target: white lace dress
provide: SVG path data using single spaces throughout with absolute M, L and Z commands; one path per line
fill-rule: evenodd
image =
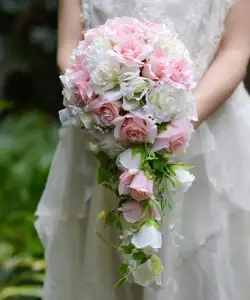
M 142 289 L 129 284 L 117 292 L 117 300 L 248 300 L 250 296 L 250 166 L 250 98 L 241 83 L 229 100 L 205 123 L 196 131 L 185 159 L 195 165 L 196 182 L 186 195 L 182 206 L 173 214 L 179 221 L 175 229 L 171 225 L 171 220 L 165 224 L 163 258 L 165 270 L 162 286 Z M 99 239 L 95 233 L 97 227 L 111 241 L 116 242 L 116 234 L 97 225 L 96 216 L 101 209 L 111 207 L 115 197 L 102 187 L 95 184 L 96 166 L 88 150 L 88 145 L 81 130 L 73 128 L 61 129 L 61 139 L 56 152 L 44 194 L 38 207 L 36 227 L 45 248 L 48 265 L 44 296 L 44 300 L 111 300 L 113 286 L 120 277 L 115 267 L 119 261 L 117 254 Z M 169 19 L 188 48 L 195 62 L 199 80 L 204 73 L 215 54 L 223 33 L 223 27 L 226 16 L 232 4 L 231 0 L 85 0 L 83 6 L 85 24 L 86 28 L 103 24 L 107 18 L 118 16 L 131 15 L 140 19 L 145 18 L 160 23 Z

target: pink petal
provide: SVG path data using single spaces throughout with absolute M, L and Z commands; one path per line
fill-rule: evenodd
M 126 221 L 130 223 L 134 223 L 139 221 L 140 220 L 142 211 L 140 203 L 136 201 L 131 201 L 124 203 L 121 208 L 118 209 L 123 212 L 123 215 Z

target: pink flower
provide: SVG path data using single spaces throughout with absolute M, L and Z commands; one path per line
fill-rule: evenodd
M 193 88 L 195 83 L 194 84 L 192 69 L 191 65 L 185 60 L 181 60 L 172 60 L 170 63 L 172 72 L 170 76 L 169 77 L 168 84 L 175 88 L 184 90 L 188 90 Z
M 136 170 L 129 170 L 121 174 L 120 178 L 120 182 L 118 190 L 120 195 L 126 195 L 131 194 L 132 198 L 138 201 L 141 201 L 146 199 L 153 195 L 153 181 L 147 178 L 146 174 L 142 171 Z
M 131 183 L 135 175 L 135 174 L 139 172 L 138 170 L 131 170 L 123 172 L 120 176 L 120 180 L 122 184 L 129 186 Z
M 106 30 L 109 34 L 114 40 L 118 41 L 125 37 L 142 38 L 144 38 L 144 24 L 140 22 L 136 19 L 129 17 L 122 17 L 124 18 L 114 19 L 109 19 L 106 23 Z
M 114 102 L 101 103 L 95 108 L 95 112 L 100 116 L 100 119 L 103 124 L 107 126 L 111 126 L 116 118 L 119 116 L 120 102 L 118 101 L 112 101 Z
M 139 221 L 140 220 L 142 211 L 140 203 L 136 201 L 129 201 L 125 203 L 124 203 L 121 208 L 118 209 L 123 212 L 123 215 L 126 221 L 130 223 L 135 223 Z
M 89 100 L 89 82 L 86 81 L 80 77 L 79 78 L 75 80 L 75 84 L 73 90 L 73 92 L 75 100 L 75 105 L 79 107 L 84 107 L 88 104 Z
M 176 121 L 171 123 L 166 131 L 163 131 L 159 133 L 155 141 L 153 148 L 154 151 L 158 151 L 163 149 L 168 152 L 173 153 L 174 153 L 183 148 L 187 148 L 188 147 L 188 143 L 192 134 L 194 130 L 192 125 L 190 121 L 186 120 L 179 120 L 181 121 Z
M 129 187 L 130 187 L 131 190 L 130 193 L 133 198 L 138 201 L 141 201 L 146 199 L 153 195 L 153 181 L 147 178 L 147 177 L 143 171 L 141 171 L 135 175 Z
M 116 126 L 114 132 L 115 137 L 116 139 L 125 141 L 133 143 L 139 143 L 144 142 L 153 143 L 156 137 L 157 133 L 157 127 L 154 122 L 150 119 L 137 113 L 135 114 L 128 114 L 122 117 L 118 117 L 115 121 Z
M 157 24 L 147 21 L 143 23 L 146 30 L 149 31 L 151 32 L 149 33 L 160 34 L 163 32 L 164 32 L 165 28 L 164 24 Z
M 145 42 L 138 39 L 128 39 L 123 42 L 118 44 L 114 46 L 114 50 L 118 53 L 124 58 L 125 58 L 124 64 L 129 66 L 136 65 L 143 65 L 142 61 L 148 58 L 153 49 L 152 46 L 146 44 Z
M 155 50 L 152 56 L 146 63 L 142 71 L 142 75 L 145 77 L 155 81 L 165 82 L 172 73 L 172 68 L 168 61 L 167 55 L 165 51 L 161 49 L 156 49 L 158 50 Z
M 73 73 L 80 72 L 81 72 L 82 77 L 87 81 L 90 79 L 90 75 L 85 65 L 84 57 L 80 56 L 76 56 L 71 63 L 71 67 L 70 68 Z

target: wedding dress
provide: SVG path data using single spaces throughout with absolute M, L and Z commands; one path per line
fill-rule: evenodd
M 228 101 L 206 122 L 194 134 L 189 150 L 184 157 L 185 161 L 196 166 L 194 170 L 196 181 L 192 188 L 186 193 L 178 213 L 173 214 L 176 219 L 177 229 L 171 227 L 171 220 L 165 220 L 164 237 L 164 246 L 161 254 L 166 271 L 160 287 L 141 288 L 129 283 L 116 292 L 116 300 L 247 300 L 250 296 L 250 181 L 249 177 L 250 157 L 250 98 L 241 83 Z M 88 149 L 88 144 L 81 129 L 73 128 L 62 128 L 60 132 L 60 142 L 56 151 L 45 191 L 38 207 L 36 227 L 45 248 L 48 265 L 44 291 L 44 300 L 113 300 L 112 290 L 119 277 L 116 267 L 119 262 L 118 254 L 98 238 L 95 232 L 99 231 L 111 242 L 115 243 L 118 237 L 115 232 L 105 229 L 96 220 L 97 214 L 103 209 L 109 209 L 115 199 L 113 195 L 102 187 L 96 185 L 96 164 Z M 174 28 L 189 50 L 195 63 L 199 81 L 213 59 L 223 34 L 224 21 L 234 1 L 232 0 L 84 0 L 83 7 L 84 24 L 86 29 L 103 24 L 107 18 L 129 15 L 159 23 L 165 22 Z

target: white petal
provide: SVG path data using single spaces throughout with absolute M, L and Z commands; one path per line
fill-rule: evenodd
M 140 286 L 147 287 L 152 283 L 155 281 L 155 276 L 152 269 L 151 260 L 149 260 L 142 264 L 140 265 L 132 272 L 135 283 L 139 284 Z
M 162 245 L 162 239 L 160 231 L 155 228 L 154 226 L 151 226 L 143 225 L 140 230 L 132 237 L 131 242 L 137 249 L 144 249 L 142 248 L 150 247 L 154 249 L 160 249 Z
M 135 110 L 139 107 L 140 103 L 140 102 L 135 99 L 128 100 L 125 98 L 123 98 L 123 102 L 122 106 L 124 110 L 131 111 Z
M 194 180 L 195 180 L 195 176 L 188 171 L 186 170 L 180 169 L 176 169 L 175 171 L 177 179 L 182 185 L 183 186 L 183 190 L 184 192 L 188 190 L 191 186 Z
M 100 100 L 103 102 L 112 102 L 118 100 L 122 98 L 122 94 L 120 90 L 121 89 L 115 89 L 108 91 L 104 93 L 100 96 Z
M 91 128 L 92 124 L 92 117 L 88 114 L 83 114 L 79 116 L 81 120 L 85 127 L 86 128 L 88 129 Z
M 135 155 L 134 156 L 131 149 L 127 149 L 126 151 L 122 152 L 119 156 L 118 161 L 119 167 L 120 167 L 124 170 L 128 170 L 132 169 L 136 170 L 140 169 L 141 163 L 141 155 L 138 153 Z
M 122 183 L 120 182 L 118 189 L 120 195 L 126 195 L 130 193 L 130 188 L 126 186 Z

